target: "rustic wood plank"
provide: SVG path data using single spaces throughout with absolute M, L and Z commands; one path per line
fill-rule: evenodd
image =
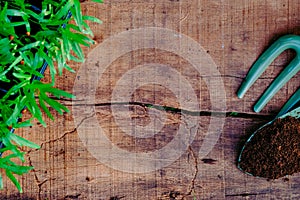
M 5 190 L 0 191 L 1 199 L 112 199 L 266 199 L 300 199 L 300 174 L 273 181 L 247 176 L 236 168 L 236 160 L 238 151 L 245 138 L 277 112 L 290 95 L 299 87 L 299 75 L 295 76 L 272 100 L 262 112 L 262 116 L 253 113 L 252 106 L 272 80 L 293 57 L 293 52 L 286 52 L 275 61 L 242 99 L 236 98 L 236 92 L 249 68 L 266 47 L 280 36 L 288 33 L 299 34 L 299 0 L 275 1 L 271 0 L 246 1 L 232 0 L 219 1 L 199 0 L 180 1 L 174 0 L 149 1 L 139 0 L 112 0 L 101 5 L 96 5 L 88 1 L 82 4 L 84 13 L 99 17 L 105 22 L 101 25 L 92 25 L 97 43 L 89 49 L 85 49 L 86 55 L 104 41 L 121 32 L 146 27 L 158 27 L 167 28 L 188 36 L 199 43 L 216 64 L 221 76 L 215 77 L 203 77 L 186 59 L 171 52 L 157 49 L 141 49 L 127 53 L 115 59 L 103 74 L 97 86 L 96 96 L 95 117 L 107 136 L 114 145 L 129 152 L 150 152 L 162 148 L 175 138 L 180 125 L 189 135 L 192 128 L 187 127 L 186 121 L 197 119 L 199 126 L 190 146 L 170 165 L 148 173 L 130 173 L 114 169 L 110 166 L 105 165 L 91 154 L 83 144 L 78 134 L 79 127 L 74 121 L 74 115 L 66 114 L 57 117 L 56 122 L 48 121 L 49 126 L 45 129 L 39 125 L 17 131 L 17 133 L 41 145 L 41 150 L 29 150 L 27 154 L 27 162 L 34 166 L 35 170 L 20 179 L 25 193 L 20 195 L 5 177 Z M 190 110 L 179 103 L 177 97 L 170 89 L 160 85 L 150 84 L 139 88 L 132 95 L 129 103 L 111 104 L 112 93 L 120 78 L 127 72 L 144 63 L 157 63 L 167 65 L 178 71 L 191 85 L 199 101 L 199 110 Z M 217 116 L 220 121 L 225 120 L 224 127 L 214 134 L 220 134 L 215 144 L 213 138 L 208 139 L 214 144 L 209 154 L 198 158 L 198 153 L 207 141 L 207 131 L 212 121 L 210 115 L 213 111 L 207 81 L 213 78 L 221 79 L 224 83 L 226 94 L 226 109 L 227 115 Z M 75 80 L 90 81 L 75 74 L 68 73 L 59 79 L 59 87 L 72 92 Z M 125 134 L 126 131 L 137 132 L 137 125 L 146 126 L 150 123 L 152 118 L 155 122 L 155 127 L 145 130 L 144 134 L 158 133 L 149 138 L 139 138 Z M 129 116 L 125 109 L 129 110 L 133 122 L 132 126 L 125 123 Z M 84 108 L 79 99 L 74 102 L 73 107 Z M 123 125 L 123 130 L 114 120 L 119 116 Z M 72 110 L 72 101 L 61 100 Z M 111 165 L 116 167 L 119 160 L 112 158 Z M 204 163 L 203 158 L 215 160 L 211 163 Z M 112 108 L 120 108 L 119 113 L 112 113 Z M 140 76 L 147 76 L 150 72 L 141 71 Z M 229 116 L 230 112 L 243 113 L 236 116 Z M 79 70 L 82 65 L 74 65 L 75 70 Z M 94 112 L 87 110 L 87 115 Z M 132 44 L 137 41 L 132 38 Z M 154 107 L 147 105 L 154 103 Z M 111 44 L 117 47 L 120 44 Z M 82 93 L 85 88 L 83 83 Z M 169 109 L 165 112 L 162 108 Z M 124 166 L 128 164 L 124 160 Z

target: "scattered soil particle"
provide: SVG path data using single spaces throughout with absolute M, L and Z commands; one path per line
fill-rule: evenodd
M 285 182 L 288 182 L 289 180 L 289 178 L 283 178 L 284 183 Z
M 282 177 L 286 175 L 291 175 L 294 173 L 300 172 L 300 120 L 292 117 L 287 117 L 283 119 L 277 119 L 271 124 L 266 126 L 258 131 L 248 144 L 245 147 L 242 153 L 240 162 L 239 167 L 243 170 L 255 176 L 264 177 L 270 179 L 276 179 Z

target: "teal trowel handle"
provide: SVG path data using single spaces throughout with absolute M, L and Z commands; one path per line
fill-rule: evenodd
M 277 114 L 276 118 L 277 118 L 285 114 L 291 110 L 300 100 L 300 89 L 298 89 L 291 97 L 281 109 L 279 113 Z
M 293 77 L 300 69 L 300 36 L 294 35 L 287 35 L 280 38 L 274 43 L 262 54 L 249 71 L 237 94 L 239 98 L 242 98 L 247 91 L 253 84 L 258 78 L 277 57 L 284 51 L 288 49 L 292 49 L 296 51 L 296 57 L 292 61 L 283 71 L 272 83 L 257 102 L 254 107 L 254 112 L 260 112 L 270 99 L 279 91 L 281 87 Z M 298 90 L 281 110 L 280 114 L 284 113 L 299 101 L 300 92 Z

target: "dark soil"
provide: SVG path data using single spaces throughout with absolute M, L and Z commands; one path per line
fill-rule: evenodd
M 248 144 L 247 144 L 242 153 L 240 162 L 239 163 L 239 167 L 243 170 L 255 176 L 264 177 L 270 179 L 276 179 L 282 177 L 286 175 L 291 175 L 294 173 L 300 172 L 300 120 L 292 117 L 287 117 L 283 119 L 279 119 L 275 120 L 272 124 L 266 126 L 258 131 Z

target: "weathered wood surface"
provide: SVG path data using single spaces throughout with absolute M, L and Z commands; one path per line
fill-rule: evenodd
M 99 80 L 96 95 L 94 114 L 111 143 L 128 152 L 152 152 L 165 146 L 175 137 L 180 126 L 186 126 L 186 120 L 198 120 L 200 125 L 190 146 L 170 165 L 148 173 L 129 173 L 106 166 L 92 155 L 83 144 L 77 133 L 80 127 L 74 124 L 74 115 L 70 114 L 58 116 L 56 122 L 48 121 L 49 126 L 45 128 L 38 125 L 32 128 L 19 131 L 17 133 L 41 145 L 41 150 L 32 150 L 27 153 L 27 162 L 35 167 L 34 171 L 20 178 L 25 193 L 19 195 L 11 183 L 5 179 L 5 188 L 0 194 L 1 199 L 102 199 L 106 200 L 113 199 L 300 199 L 300 173 L 286 178 L 270 181 L 246 175 L 237 169 L 236 164 L 237 155 L 241 144 L 249 134 L 272 117 L 289 97 L 299 86 L 299 74 L 294 77 L 272 100 L 260 114 L 253 113 L 252 106 L 267 86 L 293 56 L 293 52 L 286 52 L 275 61 L 242 99 L 236 98 L 236 92 L 251 65 L 268 45 L 280 36 L 288 33 L 299 34 L 300 30 L 299 14 L 300 4 L 299 0 L 276 0 L 240 1 L 228 0 L 218 1 L 196 0 L 181 1 L 173 0 L 146 1 L 142 0 L 110 0 L 100 6 L 88 1 L 82 4 L 84 13 L 99 17 L 103 20 L 103 25 L 92 25 L 98 45 L 116 34 L 138 28 L 153 27 L 167 28 L 187 36 L 198 42 L 211 57 L 220 73 L 218 77 L 204 77 L 184 58 L 173 53 L 157 49 L 140 49 L 125 54 L 113 60 Z M 112 93 L 118 81 L 127 71 L 146 63 L 156 63 L 171 66 L 189 81 L 199 100 L 199 110 L 179 113 L 175 110 L 163 111 L 156 107 L 147 107 L 146 104 L 186 109 L 177 99 L 170 89 L 160 85 L 146 85 L 136 90 L 132 96 L 129 105 L 125 102 L 111 105 Z M 214 163 L 204 163 L 198 155 L 211 122 L 210 112 L 217 111 L 212 108 L 208 87 L 205 82 L 214 78 L 221 79 L 224 83 L 226 94 L 226 113 L 234 112 L 243 113 L 236 116 L 218 116 L 220 121 L 225 120 L 220 136 L 210 152 L 205 158 L 214 159 Z M 153 137 L 142 139 L 127 135 L 124 131 L 135 131 L 135 125 L 146 126 L 151 122 L 151 116 L 155 121 L 153 129 L 145 130 L 145 133 L 155 132 L 163 121 L 163 129 Z M 72 92 L 75 80 L 90 80 L 68 73 L 59 80 L 59 87 Z M 129 108 L 133 125 L 125 124 L 128 118 L 124 108 Z M 115 121 L 115 117 L 124 117 L 122 129 Z M 84 107 L 78 98 L 74 103 L 73 107 Z M 64 103 L 72 110 L 72 102 L 65 99 Z M 112 107 L 123 109 L 112 115 Z M 140 77 L 147 76 L 149 72 L 140 71 Z M 114 49 L 107 48 L 109 55 L 114 55 Z M 111 166 L 120 161 L 112 157 Z M 85 50 L 86 55 L 98 46 Z M 111 44 L 115 49 L 121 44 Z M 189 127 L 185 127 L 186 133 L 189 134 Z M 133 42 L 144 42 L 129 38 Z M 79 70 L 80 66 L 76 64 L 75 69 Z M 85 83 L 81 88 L 84 93 Z M 166 121 L 161 120 L 162 115 Z M 162 73 L 162 77 L 167 75 Z

